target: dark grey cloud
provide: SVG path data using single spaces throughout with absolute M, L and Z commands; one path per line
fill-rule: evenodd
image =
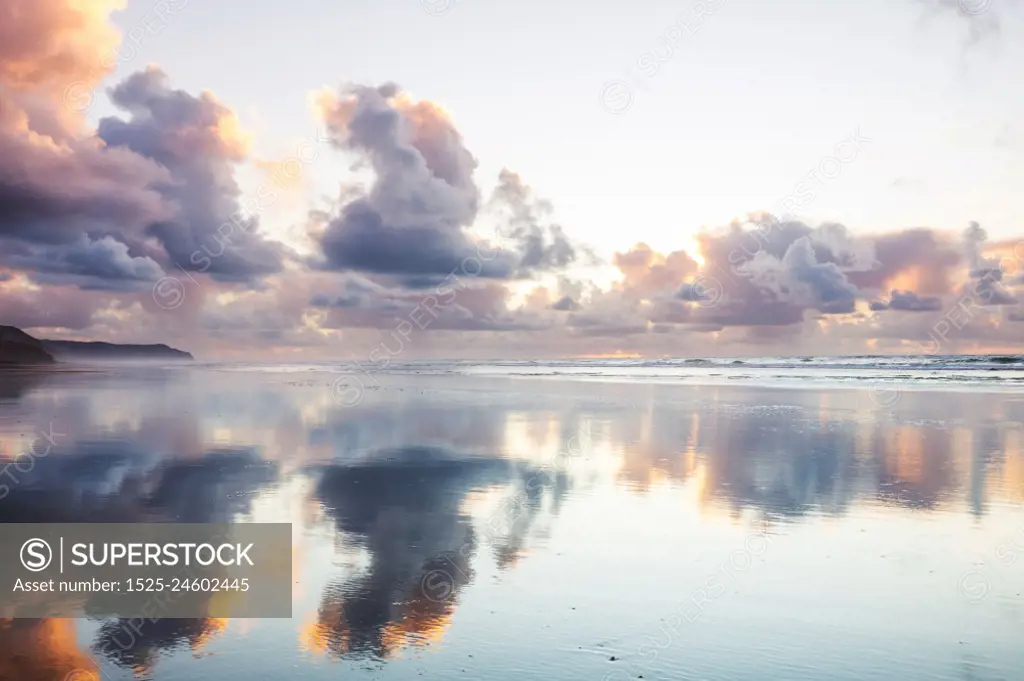
M 691 302 L 700 302 L 712 300 L 712 292 L 698 282 L 686 282 L 676 291 L 675 295 L 678 299 Z
M 574 299 L 568 296 L 564 296 L 552 304 L 551 308 L 560 311 L 578 311 L 582 306 Z
M 217 280 L 244 282 L 281 271 L 285 253 L 280 245 L 266 240 L 258 232 L 258 217 L 244 215 L 239 203 L 240 191 L 234 175 L 235 165 L 245 159 L 244 144 L 232 136 L 233 114 L 208 93 L 195 97 L 184 91 L 171 89 L 166 74 L 153 66 L 131 76 L 110 91 L 111 101 L 130 114 L 130 119 L 104 118 L 98 128 L 99 136 L 111 147 L 129 149 L 137 155 L 156 162 L 170 173 L 170 180 L 159 185 L 159 192 L 178 209 L 172 217 L 147 224 L 146 234 L 158 240 L 166 251 L 169 262 L 187 271 L 208 273 Z
M 328 225 L 320 240 L 327 268 L 409 276 L 448 275 L 465 259 L 476 256 L 474 247 L 464 230 L 477 216 L 481 196 L 472 176 L 477 162 L 463 144 L 461 136 L 441 110 L 426 102 L 396 101 L 397 89 L 392 83 L 376 87 L 352 86 L 324 104 L 325 120 L 335 145 L 365 160 L 376 176 L 369 191 L 346 204 Z M 506 262 L 500 276 L 508 276 L 512 267 Z
M 920 297 L 915 293 L 908 291 L 891 290 L 889 303 L 878 301 L 872 302 L 870 306 L 871 310 L 876 311 L 892 310 L 913 312 L 938 311 L 942 309 L 942 300 L 937 297 Z
M 31 277 L 38 273 L 67 275 L 87 284 L 101 282 L 109 272 L 114 274 L 113 288 L 131 279 L 146 279 L 156 275 L 155 263 L 125 250 L 122 234 L 141 234 L 145 225 L 173 214 L 173 207 L 158 191 L 159 184 L 171 181 L 167 169 L 126 149 L 110 148 L 93 136 L 68 130 L 60 120 L 60 104 L 39 96 L 5 87 L 10 74 L 3 73 L 4 46 L 0 46 L 0 265 L 26 271 Z
M 131 257 L 128 246 L 112 237 L 107 236 L 94 240 L 82 234 L 77 241 L 72 243 L 47 246 L 29 243 L 12 243 L 0 256 L 0 264 L 20 270 L 32 272 L 34 281 L 44 284 L 65 285 L 76 285 L 84 289 L 113 290 L 140 290 L 149 287 L 164 274 L 164 270 L 150 257 Z

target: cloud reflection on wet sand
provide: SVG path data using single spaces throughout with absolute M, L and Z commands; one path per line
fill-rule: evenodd
M 227 381 L 214 372 L 169 371 L 44 381 L 9 390 L 0 397 L 0 463 L 11 465 L 35 432 L 51 421 L 64 436 L 47 456 L 34 461 L 0 501 L 0 522 L 83 521 L 242 521 L 299 507 L 297 593 L 292 643 L 276 643 L 287 657 L 307 652 L 333 660 L 396 660 L 404 649 L 428 650 L 443 643 L 464 599 L 486 572 L 493 580 L 528 563 L 536 552 L 555 551 L 561 512 L 597 498 L 620 504 L 620 493 L 643 496 L 661 492 L 693 499 L 699 514 L 741 524 L 751 511 L 769 525 L 799 524 L 814 518 L 876 513 L 913 519 L 912 514 L 969 514 L 979 518 L 1024 500 L 1024 442 L 1020 425 L 1024 403 L 1007 395 L 907 393 L 894 408 L 881 412 L 861 392 L 583 385 L 552 385 L 477 379 L 390 379 L 377 396 L 354 409 L 340 408 L 330 400 L 330 375 L 298 382 L 240 374 Z M 0 625 L 0 677 L 49 681 L 89 664 L 156 674 L 180 650 L 193 655 L 214 640 L 230 649 L 247 635 L 220 620 L 161 620 L 147 625 L 126 644 L 122 622 L 8 621 Z M 572 469 L 546 465 L 586 421 L 590 446 L 574 459 Z M 334 547 L 316 544 L 326 531 Z

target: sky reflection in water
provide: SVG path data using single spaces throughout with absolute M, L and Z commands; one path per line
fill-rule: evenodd
M 293 620 L 164 620 L 131 634 L 120 622 L 87 620 L 1 621 L 0 680 L 90 681 L 82 669 L 110 679 L 248 679 L 372 677 L 619 679 L 636 678 L 910 678 L 1011 679 L 1024 665 L 1019 636 L 1024 619 L 1024 449 L 1024 400 L 1011 394 L 905 392 L 889 407 L 863 391 L 642 385 L 389 375 L 354 408 L 332 401 L 331 375 L 235 373 L 193 369 L 118 369 L 103 373 L 5 380 L 0 391 L 0 454 L 9 464 L 20 451 L 44 452 L 39 433 L 53 433 L 52 452 L 21 464 L 0 503 L 1 521 L 288 521 L 295 524 Z

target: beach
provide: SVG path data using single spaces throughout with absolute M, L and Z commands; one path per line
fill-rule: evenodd
M 127 641 L 116 619 L 3 620 L 0 630 L 0 678 L 27 681 L 118 679 L 552 678 L 557 679 L 1007 679 L 1024 667 L 1019 635 L 1024 621 L 1024 404 L 1019 365 L 1011 361 L 852 359 L 840 361 L 758 360 L 538 362 L 519 363 L 301 364 L 106 365 L 81 372 L 23 374 L 0 390 L 0 519 L 4 522 L 91 522 L 292 523 L 292 618 L 163 620 L 145 624 Z

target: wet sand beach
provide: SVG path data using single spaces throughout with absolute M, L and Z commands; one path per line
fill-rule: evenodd
M 770 380 L 648 379 L 471 375 L 464 368 L 366 375 L 323 367 L 128 367 L 5 383 L 0 399 L 0 451 L 5 473 L 0 519 L 5 522 L 118 520 L 145 522 L 289 522 L 293 524 L 293 617 L 281 620 L 160 620 L 126 642 L 116 620 L 7 620 L 0 624 L 0 678 L 33 681 L 105 679 L 458 678 L 659 679 L 1009 679 L 1024 667 L 1019 638 L 1024 616 L 1024 394 L 978 380 L 950 389 L 923 389 L 909 380 L 840 386 L 820 381 L 779 387 Z

